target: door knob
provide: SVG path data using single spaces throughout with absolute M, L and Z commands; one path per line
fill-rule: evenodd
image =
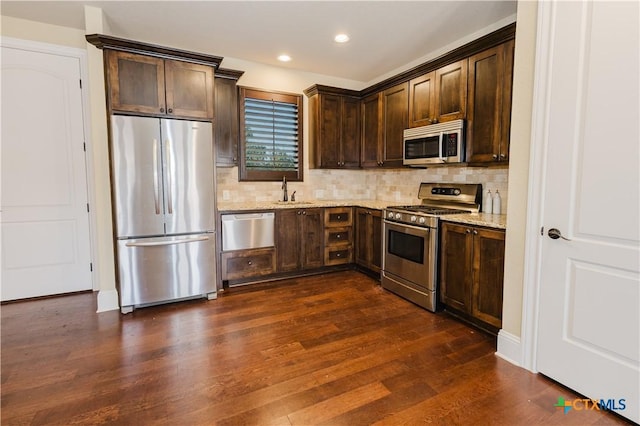
M 572 241 L 571 240 L 563 236 L 562 237 L 561 231 L 555 228 L 552 228 L 548 230 L 548 235 L 550 238 L 555 240 L 560 238 L 561 239 L 568 241 Z

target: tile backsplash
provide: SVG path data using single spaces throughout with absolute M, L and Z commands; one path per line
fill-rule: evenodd
M 296 190 L 296 199 L 302 201 L 325 200 L 374 200 L 387 201 L 391 204 L 418 204 L 417 194 L 420 182 L 445 182 L 478 183 L 483 184 L 483 191 L 490 190 L 494 194 L 496 189 L 500 192 L 502 200 L 502 212 L 507 214 L 508 196 L 507 190 L 508 172 L 507 167 L 491 168 L 481 168 L 461 166 L 448 166 L 423 169 L 363 170 L 305 170 L 304 182 L 288 182 L 289 197 Z M 217 197 L 219 201 L 248 202 L 276 201 L 282 198 L 281 182 L 238 182 L 238 168 L 217 168 Z

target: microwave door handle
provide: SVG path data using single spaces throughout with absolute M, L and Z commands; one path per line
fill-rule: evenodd
M 442 163 L 446 162 L 445 161 L 445 159 L 443 156 L 443 146 L 444 136 L 444 132 L 440 132 L 439 137 L 439 158 Z

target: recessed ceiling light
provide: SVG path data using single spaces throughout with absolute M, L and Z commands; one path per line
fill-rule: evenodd
M 349 36 L 346 34 L 339 34 L 334 37 L 334 41 L 338 43 L 345 43 L 349 41 Z
M 278 60 L 283 62 L 287 62 L 291 61 L 291 57 L 289 55 L 283 54 L 277 57 Z

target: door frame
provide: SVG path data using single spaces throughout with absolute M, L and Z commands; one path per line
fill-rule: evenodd
M 546 177 L 544 173 L 547 165 L 547 141 L 546 136 L 548 127 L 547 116 L 550 100 L 551 70 L 552 64 L 550 60 L 552 54 L 553 30 L 551 26 L 553 21 L 553 6 L 551 2 L 538 2 L 537 14 L 536 46 L 532 114 L 529 179 L 528 180 L 528 202 L 529 206 L 526 223 L 525 254 L 521 332 L 521 367 L 538 374 L 537 363 L 539 304 L 543 236 L 539 233 L 544 220 L 545 194 Z
M 0 36 L 0 47 L 8 47 L 22 50 L 68 57 L 78 59 L 82 84 L 81 96 L 83 121 L 84 140 L 86 148 L 84 153 L 85 165 L 87 200 L 90 206 L 89 213 L 89 230 L 90 260 L 93 268 L 90 273 L 91 285 L 94 292 L 100 289 L 98 269 L 101 266 L 96 263 L 98 249 L 96 237 L 97 221 L 95 208 L 96 204 L 94 171 L 93 164 L 93 146 L 91 138 L 91 115 L 89 107 L 89 83 L 87 51 L 83 49 L 34 41 L 3 36 Z

